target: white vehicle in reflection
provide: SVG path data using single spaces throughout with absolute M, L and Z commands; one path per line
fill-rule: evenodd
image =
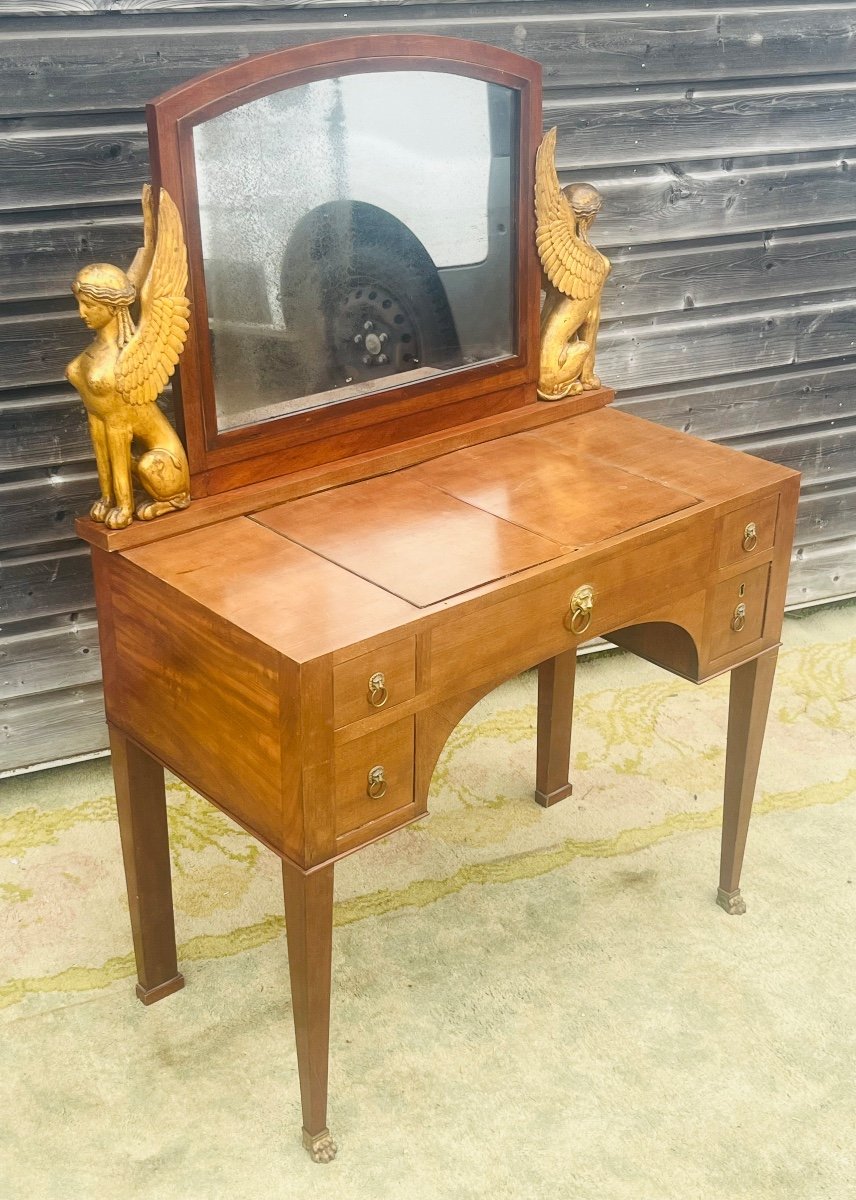
M 221 429 L 329 402 L 395 383 L 412 372 L 430 373 L 512 354 L 513 244 L 511 225 L 517 119 L 513 90 L 460 75 L 425 72 L 381 72 L 322 80 L 257 100 L 198 125 L 194 133 L 208 308 L 214 355 L 217 404 Z

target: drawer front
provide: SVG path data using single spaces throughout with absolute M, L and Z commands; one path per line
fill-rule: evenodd
M 778 502 L 778 494 L 758 501 L 726 515 L 721 519 L 720 534 L 719 567 L 723 567 L 737 562 L 750 560 L 752 556 L 769 549 L 774 541 Z
M 759 638 L 763 628 L 769 572 L 769 566 L 766 564 L 736 576 L 717 585 L 712 594 L 709 628 L 709 654 L 711 659 L 719 658 Z
M 415 639 L 411 638 L 389 644 L 334 667 L 334 726 L 339 728 L 383 710 L 388 710 L 413 697 L 415 693 Z
M 669 601 L 676 601 L 704 587 L 714 525 L 712 519 L 700 523 L 692 535 L 675 535 L 604 558 L 592 564 L 576 563 L 558 580 L 446 622 L 432 631 L 430 689 L 459 691 L 527 667 L 589 639 L 640 620 Z
M 411 804 L 413 797 L 414 719 L 410 717 L 341 746 L 335 757 L 336 836 L 340 838 L 381 817 Z

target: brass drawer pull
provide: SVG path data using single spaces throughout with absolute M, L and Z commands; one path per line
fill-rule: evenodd
M 736 607 L 731 622 L 731 628 L 734 632 L 738 632 L 742 631 L 745 625 L 746 615 L 746 605 L 740 602 Z
M 368 775 L 367 793 L 371 799 L 380 799 L 384 797 L 387 791 L 387 784 L 383 765 L 376 765 L 369 770 Z
M 586 631 L 591 623 L 594 597 L 594 591 L 592 585 L 585 584 L 576 589 L 571 598 L 569 608 L 564 618 L 565 628 L 576 635 L 581 635 Z
M 742 547 L 745 552 L 752 552 L 756 547 L 758 541 L 756 523 L 750 522 L 745 528 L 742 543 Z
M 368 696 L 370 704 L 377 708 L 383 707 L 387 701 L 388 697 L 388 690 L 385 685 L 385 675 L 381 672 L 377 672 L 371 676 L 368 682 Z

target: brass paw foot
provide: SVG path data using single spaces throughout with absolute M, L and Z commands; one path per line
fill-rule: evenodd
M 746 911 L 746 905 L 741 895 L 739 888 L 729 893 L 719 887 L 717 897 L 717 904 L 725 910 L 730 915 L 743 915 Z
M 303 1144 L 314 1162 L 323 1163 L 329 1163 L 336 1157 L 337 1147 L 328 1129 L 324 1129 L 321 1133 L 313 1136 L 304 1129 L 302 1135 Z

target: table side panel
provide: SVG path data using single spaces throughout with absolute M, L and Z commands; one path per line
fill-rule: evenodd
M 160 758 L 165 764 L 277 849 L 290 849 L 283 844 L 283 825 L 291 825 L 300 840 L 299 797 L 283 797 L 280 742 L 280 662 L 278 654 L 115 554 L 109 558 L 111 638 L 115 652 L 106 678 L 105 701 L 109 720 Z

